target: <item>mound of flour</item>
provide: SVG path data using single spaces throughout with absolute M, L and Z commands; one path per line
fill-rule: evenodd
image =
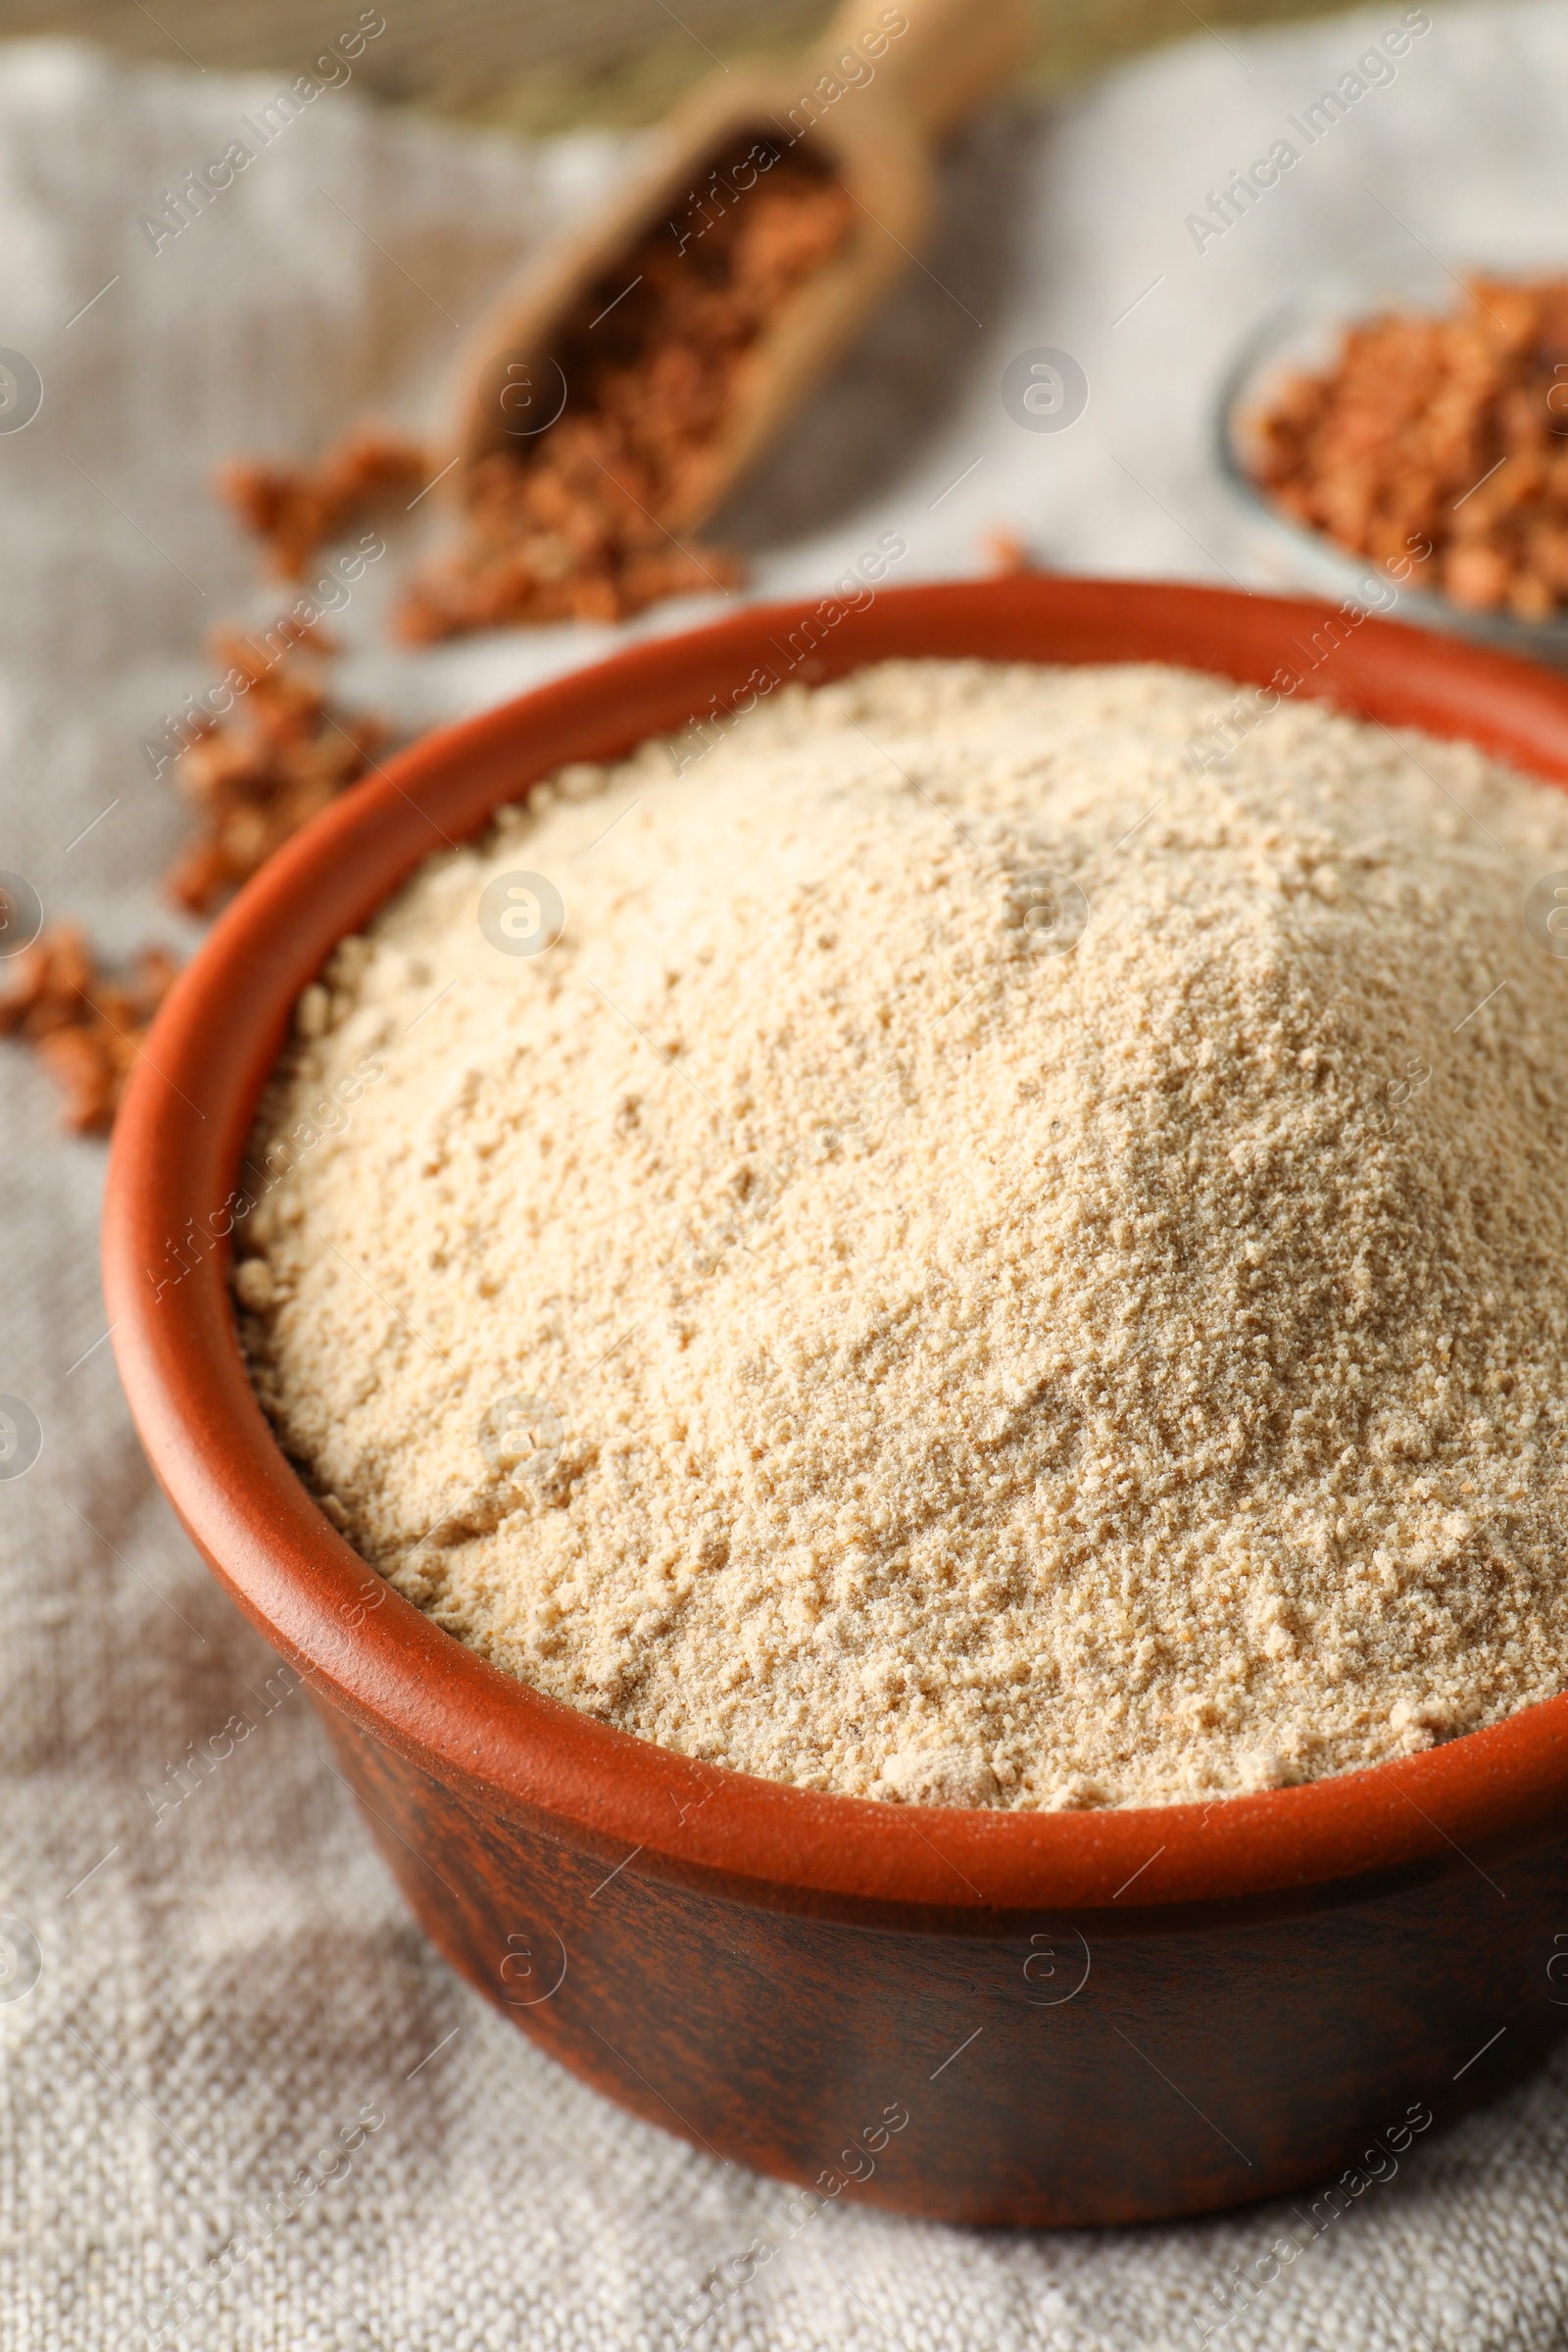
M 1508 1712 L 1568 1684 L 1568 967 L 1526 925 L 1530 891 L 1568 861 L 1568 800 L 1458 748 L 1289 704 L 1201 772 L 1188 750 L 1235 696 L 1224 682 L 1151 666 L 1063 669 L 912 662 L 773 698 L 695 760 L 655 744 L 612 770 L 568 769 L 477 846 L 436 856 L 307 994 L 253 1144 L 275 1172 L 246 1222 L 235 1281 L 257 1389 L 301 1474 L 364 1556 L 452 1634 L 547 1692 L 667 1746 L 799 1785 L 904 1801 L 1041 1807 L 1169 1800 L 1303 1780 L 1397 1754 Z

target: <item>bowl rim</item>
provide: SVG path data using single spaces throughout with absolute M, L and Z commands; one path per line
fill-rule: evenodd
M 480 831 L 491 812 L 571 759 L 605 760 L 715 708 L 739 708 L 791 676 L 810 685 L 886 658 L 1176 662 L 1273 691 L 1295 691 L 1381 720 L 1478 743 L 1544 780 L 1568 786 L 1568 682 L 1500 653 L 1321 603 L 1190 585 L 1037 574 L 757 605 L 697 630 L 646 639 L 417 742 L 342 795 L 276 853 L 220 916 L 167 999 L 131 1077 L 112 1140 L 104 1217 L 105 1302 L 118 1365 L 145 1450 L 181 1522 L 224 1588 L 319 1698 L 468 1799 L 512 1817 L 547 1816 L 621 1868 L 741 1885 L 768 1903 L 862 1902 L 958 1912 L 1089 1910 L 1144 1923 L 1184 1906 L 1355 1889 L 1466 1867 L 1568 1828 L 1568 1691 L 1418 1754 L 1293 1787 L 1186 1804 L 1053 1812 L 912 1807 L 805 1789 L 697 1760 L 606 1725 L 504 1673 L 440 1629 L 371 1571 L 319 1510 L 280 1450 L 244 1371 L 227 1285 L 228 1238 L 248 1197 L 237 1180 L 256 1103 L 303 985 L 431 851 Z

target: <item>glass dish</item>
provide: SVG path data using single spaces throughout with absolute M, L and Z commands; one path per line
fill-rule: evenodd
M 1251 554 L 1282 583 L 1348 601 L 1391 616 L 1568 668 L 1568 608 L 1547 621 L 1528 622 L 1507 612 L 1465 611 L 1440 593 L 1401 584 L 1382 567 L 1286 514 L 1254 477 L 1248 460 L 1256 446 L 1255 421 L 1280 384 L 1291 375 L 1331 364 L 1346 326 L 1392 307 L 1449 313 L 1462 301 L 1461 273 L 1420 254 L 1327 274 L 1277 307 L 1248 336 L 1223 375 L 1213 420 L 1214 452 L 1219 469 L 1246 526 Z

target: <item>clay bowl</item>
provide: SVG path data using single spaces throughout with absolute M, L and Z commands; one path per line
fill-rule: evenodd
M 172 994 L 129 1089 L 111 1155 L 104 1260 L 117 1357 L 147 1452 L 187 1530 L 229 1594 L 307 1682 L 369 1826 L 416 1914 L 454 1966 L 546 2048 L 613 2100 L 721 2157 L 837 2195 L 956 2222 L 1076 2225 L 1173 2217 L 1321 2183 L 1354 2163 L 1360 2186 L 1536 2059 L 1568 2016 L 1568 1695 L 1406 1760 L 1315 1784 L 1186 1808 L 1046 1814 L 906 1808 L 806 1792 L 699 1763 L 601 1726 L 484 1664 L 379 1582 L 319 1512 L 280 1453 L 245 1379 L 225 1286 L 226 1233 L 247 1205 L 240 1152 L 296 998 L 329 954 L 422 858 L 566 760 L 605 760 L 789 674 L 813 681 L 891 655 L 1175 662 L 1259 684 L 1287 668 L 1309 693 L 1387 721 L 1473 739 L 1556 785 L 1568 781 L 1568 684 L 1492 652 L 1372 619 L 1330 624 L 1330 607 L 1185 587 L 1033 577 L 746 610 L 713 628 L 639 646 L 421 743 L 344 797 L 274 857 L 224 915 Z

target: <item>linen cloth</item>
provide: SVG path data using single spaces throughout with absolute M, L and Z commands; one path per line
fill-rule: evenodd
M 1199 2344 L 1219 2314 L 1212 2287 L 1267 2254 L 1285 2210 L 1108 2233 L 981 2233 L 833 2207 L 791 2237 L 785 2195 L 630 2119 L 567 2078 L 427 1949 L 370 1844 L 305 1703 L 210 1582 L 151 1486 L 104 1346 L 95 1237 L 102 1149 L 62 1139 L 42 1075 L 4 1053 L 4 1312 L 0 1383 L 39 1416 L 43 1452 L 25 1477 L 0 1481 L 0 1913 L 24 1925 L 0 1950 L 0 2346 L 76 2352 L 153 2340 L 245 2352 L 376 2344 L 395 2352 L 669 2346 L 691 2288 L 770 2226 L 782 2248 L 693 2340 L 717 2352 L 1092 2352 Z M 210 208 L 155 252 L 140 218 L 274 94 L 269 79 L 116 66 L 86 51 L 45 44 L 0 51 L 0 339 L 34 362 L 45 391 L 36 420 L 0 438 L 0 860 L 117 952 L 184 932 L 156 891 L 185 819 L 140 745 L 210 673 L 201 636 L 215 620 L 275 610 L 204 479 L 235 448 L 309 453 L 366 405 L 416 425 L 433 416 L 460 330 L 514 263 L 604 181 L 622 149 L 605 138 L 525 150 L 364 108 L 352 87 L 323 94 Z M 1568 17 L 1549 1 L 1439 10 L 1397 66 L 1224 236 L 1197 241 L 1186 218 L 1405 13 L 1388 6 L 1274 35 L 1206 34 L 1114 74 L 1050 118 L 998 108 L 953 157 L 933 245 L 730 518 L 765 593 L 822 586 L 889 530 L 908 545 L 894 579 L 979 569 L 981 533 L 1006 523 L 1055 565 L 1199 577 L 1262 576 L 1214 473 L 1207 435 L 1215 389 L 1235 343 L 1285 287 L 1329 263 L 1408 240 L 1446 260 L 1568 253 Z M 1433 2133 L 1214 2340 L 1304 2352 L 1544 2352 L 1568 2340 L 1568 2062 L 1562 2058 L 1458 2130 Z M 342 689 L 419 725 L 598 654 L 617 633 L 584 626 L 397 655 L 376 634 L 388 582 L 430 500 L 355 595 Z M 1089 378 L 1088 411 L 1066 431 L 1024 430 L 1001 398 L 1005 364 L 1039 346 L 1070 351 Z M 200 2298 L 179 2288 L 339 2133 L 339 2176 Z M 180 1802 L 171 1768 L 235 1718 L 255 1726 Z M 713 600 L 650 614 L 636 628 L 683 626 Z

